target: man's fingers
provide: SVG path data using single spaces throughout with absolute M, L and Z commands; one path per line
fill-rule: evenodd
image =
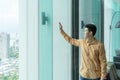
M 60 22 L 59 23 L 59 28 L 62 28 L 62 26 Z
M 59 25 L 62 26 L 60 22 L 59 21 Z

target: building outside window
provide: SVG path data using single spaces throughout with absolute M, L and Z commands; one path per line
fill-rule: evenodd
M 0 80 L 19 80 L 19 61 L 18 63 L 19 57 L 19 34 L 18 19 L 18 0 L 4 0 L 0 1 Z

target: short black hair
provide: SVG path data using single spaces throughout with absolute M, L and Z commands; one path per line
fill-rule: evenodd
M 87 24 L 86 23 L 85 28 L 88 28 L 88 30 L 93 32 L 93 36 L 94 36 L 97 30 L 96 26 L 93 24 Z

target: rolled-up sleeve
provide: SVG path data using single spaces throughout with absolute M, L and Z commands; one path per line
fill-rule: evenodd
M 70 36 L 66 34 L 62 29 L 61 32 L 61 33 L 65 39 L 67 41 L 71 44 L 75 46 L 80 46 L 80 44 L 82 40 L 76 39 L 71 38 Z
M 100 54 L 99 52 L 99 57 L 101 68 L 101 77 L 102 79 L 106 78 L 107 71 L 106 73 L 107 67 L 106 54 L 105 49 L 103 44 L 101 44 L 99 50 Z

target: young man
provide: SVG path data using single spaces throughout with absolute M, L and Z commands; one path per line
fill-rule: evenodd
M 84 39 L 74 39 L 67 35 L 64 31 L 60 22 L 59 25 L 60 31 L 62 35 L 65 39 L 67 41 L 71 44 L 75 46 L 77 46 L 81 48 L 81 59 L 80 74 L 80 80 L 105 80 L 106 78 L 106 65 L 107 67 L 106 60 L 106 56 L 105 52 L 104 45 L 98 41 L 96 39 L 94 36 L 96 32 L 96 26 L 92 24 L 86 24 L 84 30 Z

